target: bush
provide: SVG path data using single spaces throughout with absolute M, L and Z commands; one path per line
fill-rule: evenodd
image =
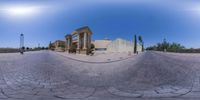
M 164 41 L 161 43 L 157 43 L 157 45 L 151 46 L 146 48 L 146 50 L 151 50 L 162 51 L 166 51 L 164 50 L 171 52 L 178 52 L 185 49 L 185 47 L 178 43 L 171 43 L 167 42 L 164 38 Z

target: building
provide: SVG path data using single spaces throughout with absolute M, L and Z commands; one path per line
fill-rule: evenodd
M 91 51 L 91 37 L 92 33 L 88 26 L 84 26 L 86 27 L 82 27 L 77 29 L 73 32 L 72 33 L 65 36 L 66 40 L 66 49 L 65 47 L 66 52 L 71 53 L 85 54 L 89 54 Z
M 69 53 L 84 54 L 88 55 L 89 54 L 93 54 L 94 49 L 96 50 L 94 51 L 118 52 L 134 52 L 134 43 L 126 40 L 121 39 L 117 39 L 113 41 L 112 41 L 108 39 L 100 40 L 96 40 L 92 42 L 91 41 L 91 37 L 93 33 L 92 32 L 88 26 L 84 26 L 84 27 L 79 28 L 72 32 L 71 34 L 67 34 L 65 37 L 65 40 L 67 41 L 58 40 L 53 43 L 50 43 L 49 48 L 49 49 L 57 51 L 65 51 Z M 139 44 L 137 44 L 137 52 L 141 52 L 142 50 L 142 46 Z
M 93 43 L 95 47 L 95 50 L 99 51 L 103 51 L 107 50 L 108 45 L 111 43 L 111 40 L 105 39 L 103 40 L 95 40 Z
M 56 40 L 55 42 L 49 44 L 49 48 L 50 50 L 61 51 L 59 52 L 64 51 L 65 51 L 65 41 L 60 40 Z
M 113 41 L 108 45 L 107 50 L 109 52 L 133 52 L 134 50 L 134 43 L 129 41 L 125 40 L 118 38 L 120 39 L 117 39 Z M 142 50 L 142 46 L 138 44 L 137 45 L 137 52 L 141 52 Z
M 51 43 L 50 41 L 48 49 L 50 50 L 54 50 L 55 48 L 55 47 L 54 43 Z

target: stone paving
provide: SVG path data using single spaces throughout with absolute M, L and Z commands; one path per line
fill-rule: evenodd
M 134 54 L 130 52 L 128 53 L 123 53 L 117 52 L 119 53 L 113 52 L 99 51 L 95 51 L 95 54 L 91 56 L 88 56 L 84 54 L 74 54 L 63 52 L 58 52 L 56 53 L 62 56 L 66 57 L 70 59 L 82 62 L 93 63 L 107 63 L 114 62 L 122 60 L 126 60 L 127 59 L 135 56 Z
M 109 61 L 99 63 L 89 60 L 81 61 L 77 60 L 71 56 L 64 56 L 60 53 L 48 51 L 37 51 L 35 52 L 28 52 L 23 55 L 17 53 L 7 54 L 0 54 L 0 100 L 70 100 L 156 100 L 191 100 L 200 100 L 200 67 L 199 69 L 200 61 L 200 55 L 193 56 L 185 54 L 164 53 L 156 52 L 147 52 L 139 54 L 140 55 L 123 56 L 123 59 L 119 59 L 115 57 Z

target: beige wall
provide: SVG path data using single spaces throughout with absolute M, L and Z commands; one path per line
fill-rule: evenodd
M 121 39 L 117 39 L 113 41 L 108 45 L 107 50 L 109 52 L 133 52 L 134 50 L 134 43 L 126 40 Z M 142 51 L 142 46 L 138 44 L 137 45 L 137 51 L 140 52 Z
M 107 49 L 108 45 L 112 42 L 109 40 L 96 40 L 92 43 L 95 45 L 95 49 Z

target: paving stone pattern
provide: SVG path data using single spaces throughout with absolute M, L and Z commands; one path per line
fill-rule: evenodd
M 148 52 L 142 53 L 138 55 L 130 55 L 134 57 L 129 57 L 125 59 L 103 63 L 92 63 L 85 61 L 82 62 L 77 60 L 71 59 L 55 52 L 47 51 L 38 51 L 34 52 L 27 52 L 23 55 L 16 53 L 0 54 L 0 100 L 70 100 L 155 100 L 200 100 L 200 55 L 191 54 L 180 54 L 156 52 Z

